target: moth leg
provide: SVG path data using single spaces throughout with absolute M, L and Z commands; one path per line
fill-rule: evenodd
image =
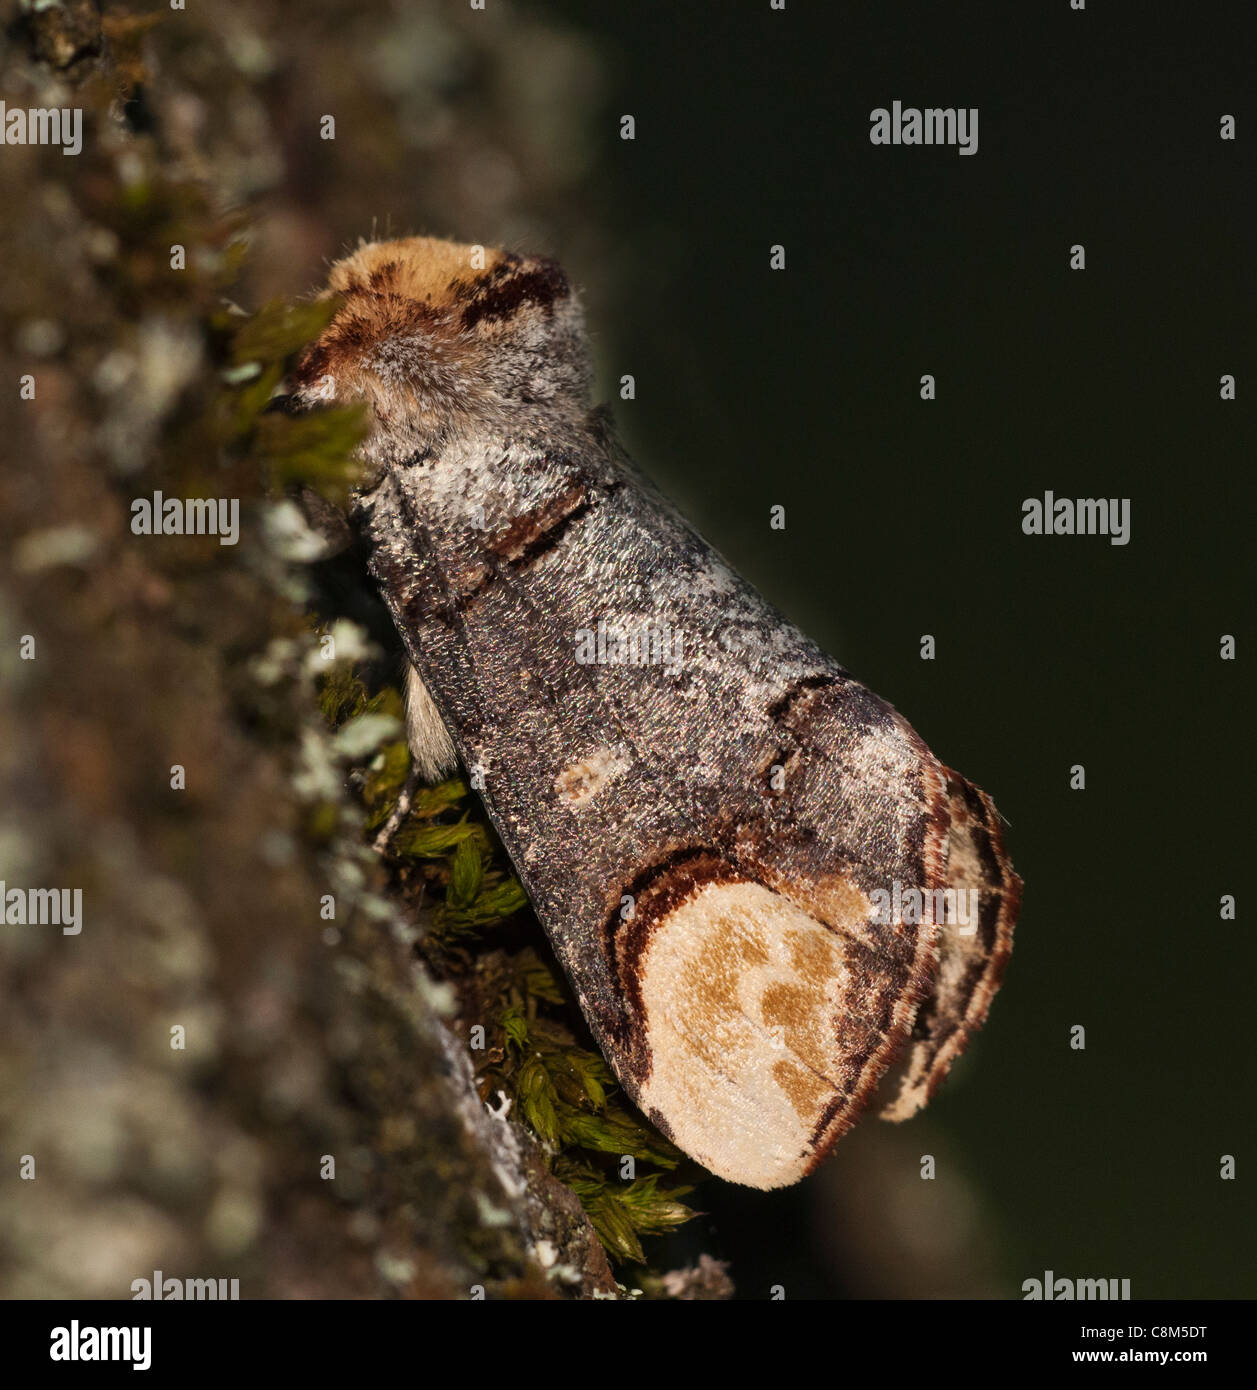
M 406 722 L 408 739 L 413 759 L 413 772 L 426 783 L 435 784 L 452 774 L 458 766 L 458 758 L 453 741 L 441 715 L 421 676 L 413 665 L 408 664 L 406 687 Z
M 406 686 L 406 724 L 408 740 L 412 755 L 412 765 L 396 806 L 374 841 L 376 852 L 383 852 L 409 812 L 415 792 L 421 784 L 435 784 L 457 768 L 457 755 L 451 738 L 437 707 L 415 667 L 408 663 Z

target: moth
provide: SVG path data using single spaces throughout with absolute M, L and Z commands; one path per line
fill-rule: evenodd
M 419 237 L 366 244 L 333 266 L 325 293 L 339 297 L 335 315 L 295 368 L 290 409 L 364 400 L 372 420 L 351 512 L 408 658 L 407 723 L 416 769 L 428 780 L 467 767 L 607 1059 L 627 1093 L 671 1141 L 719 1177 L 762 1189 L 786 1185 L 809 1173 L 868 1105 L 894 1063 L 880 1113 L 899 1121 L 925 1104 L 985 1017 L 1007 963 L 1021 894 L 991 798 L 939 761 L 904 719 L 786 621 L 700 538 L 624 455 L 606 409 L 590 407 L 592 371 L 580 304 L 561 269 L 550 260 Z

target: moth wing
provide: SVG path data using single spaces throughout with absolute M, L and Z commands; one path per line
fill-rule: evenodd
M 896 1122 L 909 1118 L 930 1100 L 976 1031 L 984 1024 L 1011 955 L 1013 931 L 1021 903 L 1022 881 L 1013 871 L 1004 844 L 999 813 L 988 795 L 951 769 L 944 769 L 948 806 L 947 863 L 942 888 L 976 897 L 975 919 L 953 928 L 945 924 L 939 938 L 939 964 L 932 990 L 916 1014 L 894 1097 L 879 1111 L 882 1118 Z
M 896 1117 L 923 1103 L 984 1016 L 1008 953 L 1018 892 L 985 797 L 941 766 L 910 727 L 765 603 L 596 435 L 583 451 L 506 448 L 499 459 L 451 452 L 393 468 L 364 505 L 379 578 L 412 658 L 467 764 L 483 770 L 486 805 L 608 1059 L 628 1093 L 679 1146 L 720 1176 L 764 1189 L 790 1183 L 811 1169 L 865 1107 L 893 1058 L 908 1050 Z M 978 930 L 959 945 L 949 926 L 893 920 L 876 903 L 897 884 L 902 891 L 974 886 L 981 901 Z M 491 514 L 472 515 L 466 480 L 475 475 Z

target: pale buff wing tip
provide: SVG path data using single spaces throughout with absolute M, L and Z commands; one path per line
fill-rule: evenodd
M 843 1096 L 857 1083 L 865 1064 L 852 1054 L 866 1045 L 868 1034 L 841 1027 L 841 1021 L 859 989 L 851 968 L 851 942 L 757 882 L 710 883 L 659 918 L 639 963 L 642 995 L 651 1071 L 637 1098 L 645 1112 L 662 1117 L 675 1142 L 720 1178 L 767 1190 L 799 1180 L 817 1161 L 818 1146 Z

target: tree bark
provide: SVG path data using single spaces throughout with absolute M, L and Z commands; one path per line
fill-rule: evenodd
M 392 900 L 339 778 L 333 740 L 291 655 L 308 639 L 296 579 L 257 474 L 258 456 L 232 430 L 229 294 L 248 306 L 307 287 L 325 257 L 391 205 L 431 230 L 504 238 L 526 218 L 543 227 L 583 168 L 579 144 L 562 133 L 594 89 L 595 65 L 568 37 L 519 18 L 488 26 L 450 6 L 316 3 L 295 9 L 237 0 L 204 13 L 65 2 L 11 9 L 0 67 L 8 107 L 83 110 L 83 149 L 9 144 L 0 163 L 6 296 L 2 316 L 0 519 L 0 878 L 27 903 L 30 888 L 81 891 L 79 924 L 0 922 L 0 1297 L 126 1297 L 152 1276 L 240 1279 L 241 1297 L 614 1296 L 605 1254 L 572 1192 L 550 1176 L 532 1137 L 479 1102 L 466 1051 L 444 1025 L 452 1004 L 415 959 L 410 911 Z M 134 535 L 132 503 L 154 493 L 241 498 L 240 537 Z M 528 129 L 486 119 L 506 80 L 505 49 L 526 42 L 557 80 L 529 110 L 552 134 L 544 162 Z M 420 68 L 435 52 L 454 53 L 462 85 L 437 83 Z M 323 114 L 336 116 L 335 143 L 320 139 Z

